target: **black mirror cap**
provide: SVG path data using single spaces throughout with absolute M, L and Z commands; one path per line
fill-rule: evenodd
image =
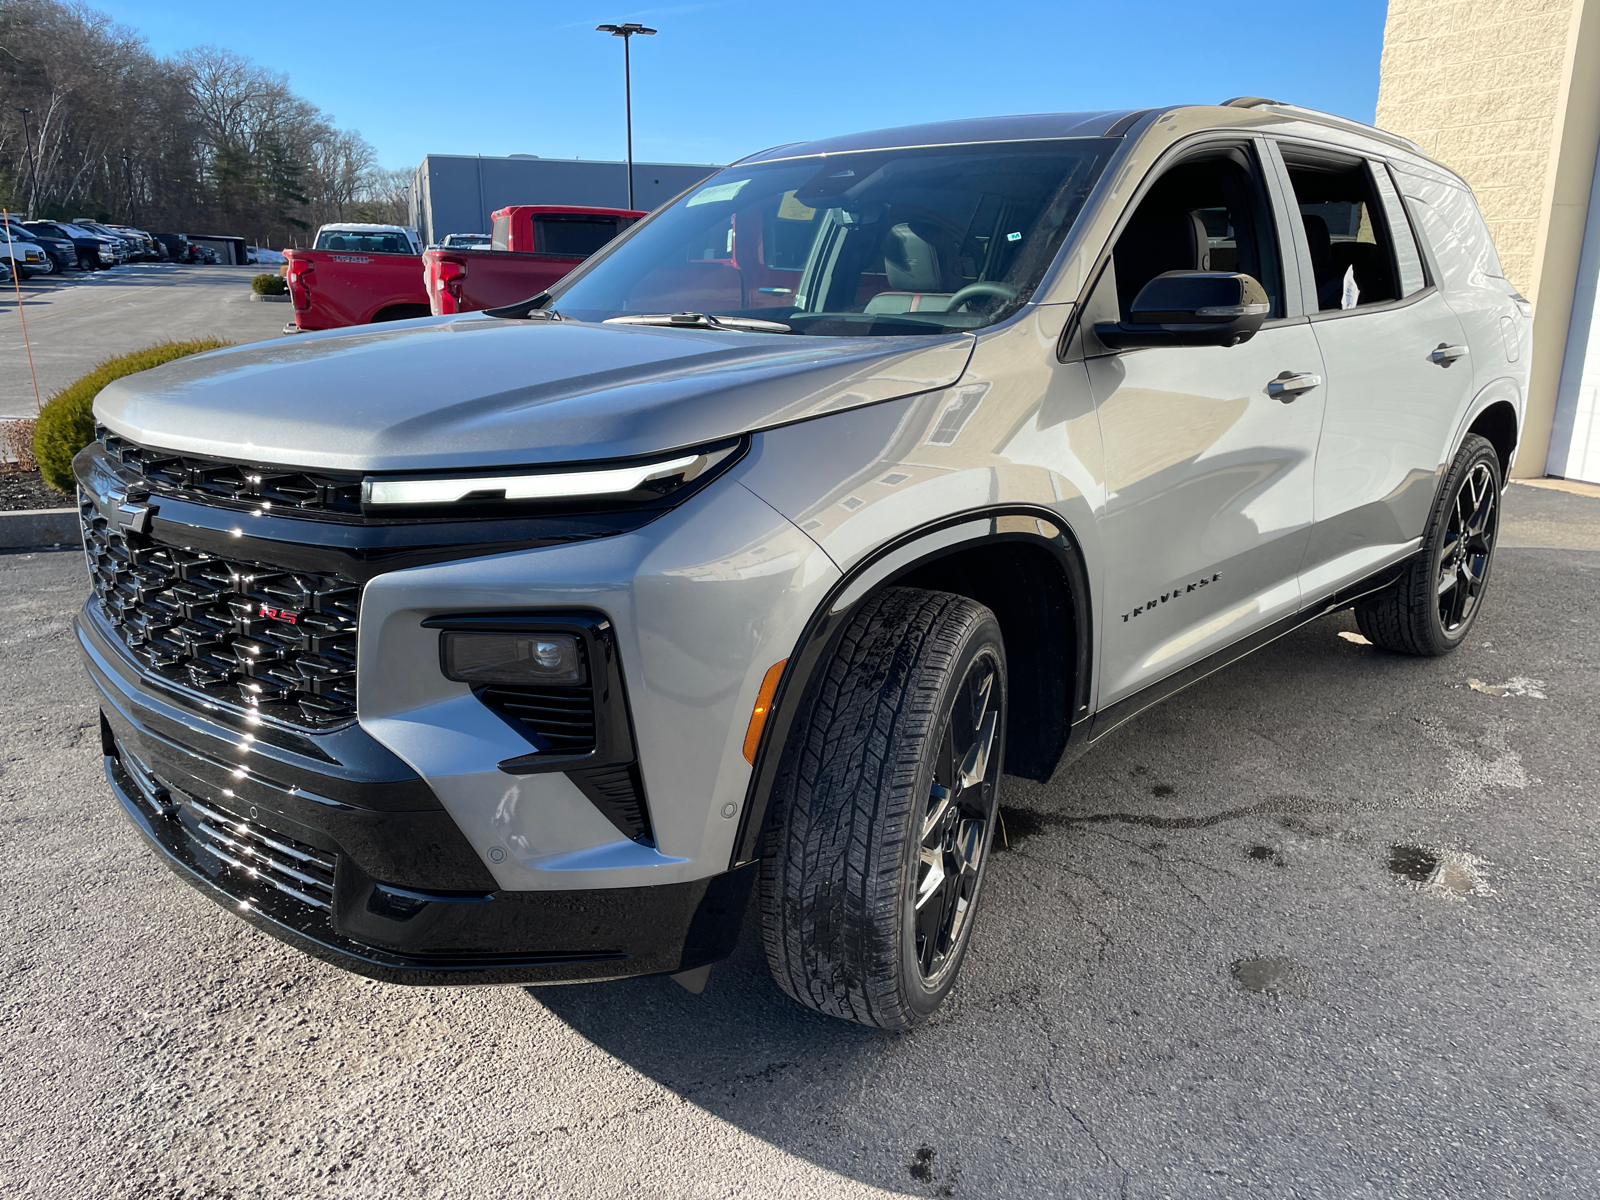
M 1166 345 L 1235 345 L 1249 340 L 1269 316 L 1272 306 L 1263 286 L 1248 274 L 1224 272 L 1174 271 L 1157 276 L 1142 288 L 1130 306 L 1130 322 L 1096 324 L 1094 331 L 1101 342 L 1113 349 Z
M 1263 321 L 1270 312 L 1270 302 L 1262 285 L 1248 274 L 1225 272 L 1171 271 L 1157 276 L 1142 288 L 1130 306 L 1131 323 L 1139 325 L 1212 325 L 1247 316 L 1259 316 Z

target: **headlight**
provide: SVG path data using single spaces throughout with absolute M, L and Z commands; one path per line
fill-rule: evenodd
M 646 502 L 668 496 L 694 482 L 706 479 L 715 469 L 729 462 L 742 443 L 734 443 L 707 450 L 684 453 L 665 460 L 600 468 L 546 471 L 515 474 L 438 476 L 412 479 L 378 478 L 362 481 L 363 508 L 424 507 L 450 505 L 579 500 Z
M 587 682 L 587 674 L 579 639 L 574 635 L 551 633 L 481 633 L 447 632 L 442 635 L 441 656 L 444 673 L 450 679 L 477 685 L 499 684 L 517 686 L 540 685 L 577 686 Z

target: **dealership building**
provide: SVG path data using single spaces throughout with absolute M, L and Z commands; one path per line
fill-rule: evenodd
M 1600 229 L 1600 186 L 1595 185 L 1600 143 L 1600 0 L 1389 0 L 1376 124 L 1412 139 L 1471 184 L 1497 245 L 1506 275 L 1534 305 L 1533 355 L 1527 418 L 1514 474 L 1600 482 Z
M 627 167 L 623 162 L 553 159 L 521 154 L 506 157 L 427 154 L 413 178 L 409 196 L 410 224 L 419 230 L 426 244 L 436 243 L 449 233 L 491 233 L 491 212 L 510 205 L 568 205 L 625 208 L 628 200 Z M 719 169 L 716 165 L 634 162 L 634 207 L 651 211 Z

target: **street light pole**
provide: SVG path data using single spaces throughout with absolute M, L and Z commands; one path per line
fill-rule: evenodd
M 636 23 L 602 24 L 597 26 L 596 30 L 624 39 L 625 87 L 625 108 L 627 151 L 627 205 L 629 209 L 634 209 L 634 182 L 631 122 L 631 62 L 629 49 L 632 35 L 654 35 L 659 31 Z
M 28 152 L 30 183 L 27 212 L 27 216 L 30 221 L 33 217 L 37 188 L 36 168 L 27 118 L 32 111 L 28 108 L 22 106 L 19 110 L 22 115 L 25 137 L 25 144 Z

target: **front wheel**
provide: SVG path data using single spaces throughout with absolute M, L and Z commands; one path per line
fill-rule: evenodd
M 893 588 L 869 600 L 849 623 L 784 756 L 772 799 L 774 818 L 763 861 L 761 883 L 764 938 L 772 974 L 790 996 L 817 1011 L 877 1027 L 904 1031 L 931 1015 L 952 989 L 970 939 L 994 827 L 1004 746 L 1007 687 L 1005 648 L 997 622 L 988 608 L 955 594 Z
M 1390 652 L 1436 657 L 1451 652 L 1463 641 L 1478 616 L 1487 586 L 1497 537 L 1502 479 L 1498 455 L 1490 441 L 1469 433 L 1448 472 L 1418 554 L 1395 584 L 1355 604 L 1357 627 L 1371 642 Z

